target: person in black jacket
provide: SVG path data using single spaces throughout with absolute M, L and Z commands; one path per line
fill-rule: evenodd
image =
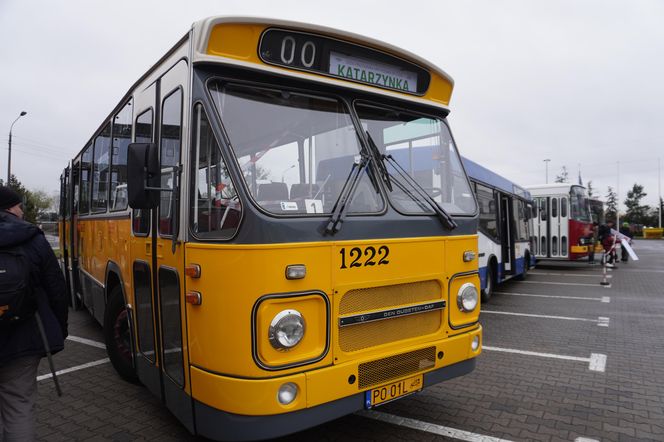
M 0 186 L 0 248 L 14 247 L 20 245 L 32 264 L 38 312 L 43 324 L 52 354 L 64 349 L 64 340 L 67 335 L 68 303 L 66 293 L 66 284 L 53 250 L 38 227 L 24 220 L 20 196 L 10 188 Z M 0 441 L 30 441 L 35 439 L 35 421 L 34 410 L 37 388 L 36 376 L 40 359 L 46 355 L 43 340 L 39 331 L 36 315 L 15 324 L 3 325 L 0 331 Z

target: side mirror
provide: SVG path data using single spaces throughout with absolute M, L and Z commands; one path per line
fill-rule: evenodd
M 129 206 L 135 209 L 152 209 L 157 207 L 160 195 L 159 191 L 160 179 L 158 152 L 156 144 L 152 143 L 131 143 L 128 148 L 127 168 L 128 176 L 127 190 L 128 192 L 128 202 Z

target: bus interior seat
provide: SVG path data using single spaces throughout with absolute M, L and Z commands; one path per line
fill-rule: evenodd
M 261 184 L 258 186 L 257 198 L 260 201 L 284 201 L 288 200 L 288 187 L 286 183 L 280 182 L 274 182 Z
M 318 184 L 296 183 L 291 186 L 290 193 L 290 199 L 293 200 L 298 199 L 313 198 L 319 190 Z

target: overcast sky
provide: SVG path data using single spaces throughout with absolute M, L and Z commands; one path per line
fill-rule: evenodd
M 544 183 L 547 158 L 550 183 L 566 165 L 571 181 L 577 182 L 580 169 L 584 184 L 591 180 L 597 193 L 605 197 L 608 185 L 620 189 L 621 204 L 634 183 L 642 184 L 648 194 L 644 202 L 655 206 L 658 193 L 658 159 L 664 159 L 664 2 L 656 0 L 486 1 L 352 1 L 162 0 L 67 1 L 63 0 L 0 0 L 0 177 L 6 178 L 8 133 L 11 124 L 23 109 L 29 113 L 14 124 L 12 146 L 12 171 L 27 188 L 57 191 L 59 175 L 67 162 L 78 151 L 139 76 L 152 66 L 198 19 L 215 15 L 242 15 L 263 16 L 313 23 L 363 34 L 403 48 L 435 63 L 456 79 L 449 119 L 460 153 L 522 185 Z

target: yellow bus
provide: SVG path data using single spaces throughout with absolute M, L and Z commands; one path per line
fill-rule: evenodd
M 302 23 L 252 18 L 210 17 L 199 22 L 130 89 L 62 173 L 61 242 L 72 304 L 85 306 L 103 327 L 109 357 L 122 378 L 143 383 L 192 433 L 215 439 L 258 439 L 284 435 L 414 393 L 439 382 L 471 372 L 481 351 L 476 203 L 447 123 L 453 81 L 443 70 L 404 50 L 358 35 Z M 423 151 L 429 154 L 426 169 L 413 164 Z

